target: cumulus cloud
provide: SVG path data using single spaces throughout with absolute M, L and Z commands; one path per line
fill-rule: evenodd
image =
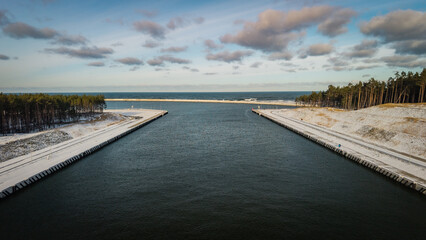
M 135 11 L 135 12 L 140 14 L 146 17 L 150 18 L 154 17 L 158 15 L 157 11 L 151 11 L 142 9 L 138 9 L 136 10 Z
M 134 22 L 133 25 L 134 29 L 145 34 L 147 34 L 156 39 L 164 39 L 166 30 L 164 27 L 157 23 L 150 21 L 137 21 L 139 22 Z
M 357 58 L 372 57 L 377 51 L 378 42 L 375 40 L 363 40 L 361 43 L 352 47 L 350 52 L 347 52 L 343 54 L 346 56 L 352 58 Z
M 30 38 L 39 39 L 52 39 L 57 36 L 59 35 L 58 32 L 53 29 L 49 28 L 37 28 L 21 22 L 14 22 L 16 23 L 11 23 L 5 26 L 3 29 L 4 34 L 16 39 Z
M 174 30 L 177 28 L 180 28 L 186 26 L 188 24 L 188 20 L 185 19 L 181 17 L 177 17 L 170 19 L 170 20 L 167 25 L 166 25 L 169 29 Z
M 48 53 L 52 53 L 56 54 L 67 55 L 71 57 L 74 57 L 88 59 L 92 58 L 95 59 L 104 58 L 108 55 L 114 53 L 113 49 L 109 48 L 88 47 L 83 47 L 79 49 L 73 49 L 66 47 L 62 47 L 58 48 L 46 48 L 44 51 Z
M 268 60 L 274 61 L 277 60 L 287 60 L 287 61 L 292 59 L 293 57 L 293 56 L 290 52 L 286 51 L 282 51 L 284 52 L 276 52 L 272 53 L 268 56 Z
M 152 66 L 163 66 L 164 64 L 164 60 L 163 60 L 159 58 L 153 58 L 155 59 L 151 59 L 147 61 L 148 64 Z
M 251 56 L 254 53 L 251 51 L 236 51 L 232 52 L 224 51 L 216 54 L 208 54 L 206 57 L 207 60 L 212 60 L 228 62 L 228 63 L 236 61 L 239 62 L 245 57 Z
M 206 72 L 208 73 L 204 73 L 204 75 L 216 75 L 219 73 L 213 72 Z
M 7 15 L 7 11 L 5 10 L 0 10 L 0 26 L 2 26 L 10 23 L 9 19 Z
M 319 23 L 319 31 L 328 36 L 334 36 L 346 31 L 344 25 L 348 23 L 350 19 L 355 13 L 349 9 L 341 9 L 330 6 L 316 6 L 312 7 L 306 7 L 300 10 L 295 10 L 286 12 L 275 10 L 267 10 L 259 14 L 257 22 L 245 22 L 243 30 L 235 34 L 226 34 L 219 39 L 224 43 L 234 43 L 239 45 L 266 52 L 272 52 L 285 50 L 290 42 L 299 39 L 306 34 L 301 30 Z
M 9 60 L 10 58 L 11 57 L 1 54 L 0 55 L 0 60 Z
M 144 44 L 141 46 L 148 48 L 155 48 L 161 45 L 159 42 L 157 42 L 150 40 L 146 40 Z
M 102 62 L 92 62 L 87 64 L 89 66 L 98 67 L 102 67 L 106 65 Z
M 178 58 L 167 55 L 162 55 L 164 56 L 161 56 L 148 60 L 147 63 L 152 66 L 163 66 L 165 62 L 180 64 L 186 64 L 191 63 L 191 61 L 186 59 Z
M 165 52 L 170 52 L 175 53 L 182 52 L 186 51 L 188 47 L 186 46 L 182 46 L 184 47 L 174 47 L 164 48 L 160 50 L 160 51 L 164 53 Z
M 143 61 L 139 59 L 131 57 L 128 57 L 124 58 L 117 59 L 114 61 L 127 65 L 143 65 Z
M 327 70 L 341 71 L 346 70 L 352 70 L 351 66 L 350 66 L 349 62 L 348 62 L 344 60 L 340 57 L 332 57 L 328 59 L 328 61 L 330 64 L 323 65 L 323 67 Z
M 349 23 L 352 17 L 356 16 L 356 12 L 350 9 L 339 9 L 333 14 L 328 18 L 318 25 L 318 31 L 325 35 L 330 37 L 334 37 L 343 33 L 347 32 L 347 28 L 344 26 Z
M 419 57 L 414 55 L 394 55 L 396 56 L 392 56 L 382 57 L 381 60 L 383 61 L 388 65 L 386 66 L 395 67 L 415 68 L 418 67 L 425 67 L 426 65 L 426 60 L 424 59 L 419 59 Z
M 66 46 L 75 45 L 84 45 L 89 41 L 84 36 L 78 35 L 73 35 L 75 36 L 69 35 L 59 35 L 57 36 L 56 36 L 54 41 L 52 42 L 53 44 L 68 45 Z
M 406 54 L 426 54 L 426 40 L 409 40 L 405 41 L 401 41 L 397 42 L 392 45 L 397 53 Z
M 307 50 L 307 55 L 314 56 L 319 56 L 328 54 L 332 52 L 333 48 L 334 47 L 330 44 L 314 44 L 310 46 L 309 46 Z
M 171 30 L 176 30 L 174 29 L 185 27 L 193 23 L 197 24 L 201 24 L 203 23 L 205 19 L 202 17 L 198 17 L 193 19 L 189 19 L 182 17 L 175 17 L 171 19 L 170 19 L 166 26 Z
M 373 17 L 369 22 L 365 22 L 360 25 L 361 32 L 367 35 L 374 36 L 381 38 L 385 43 L 404 40 L 422 40 L 426 39 L 426 13 L 424 12 L 409 10 L 399 10 L 386 14 L 388 15 Z
M 249 66 L 252 68 L 257 68 L 262 65 L 262 62 L 256 62 L 252 64 Z
M 204 43 L 205 47 L 209 50 L 216 50 L 224 48 L 222 47 L 224 46 L 220 44 L 216 44 L 213 40 L 207 39 L 209 40 L 205 40 Z

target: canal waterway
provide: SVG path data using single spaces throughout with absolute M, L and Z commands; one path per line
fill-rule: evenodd
M 0 202 L 0 229 L 1 239 L 423 239 L 426 222 L 426 200 L 424 196 L 351 161 L 251 112 L 253 106 L 240 104 L 131 102 L 109 102 L 108 108 L 148 108 L 169 110 L 169 114 L 157 120 L 93 154 Z

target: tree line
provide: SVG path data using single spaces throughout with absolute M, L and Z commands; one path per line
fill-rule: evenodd
M 389 78 L 387 82 L 383 81 L 378 81 L 372 78 L 366 82 L 359 82 L 355 84 L 350 83 L 346 86 L 342 87 L 329 85 L 327 91 L 312 92 L 312 94 L 300 96 L 296 98 L 296 104 L 305 106 L 332 107 L 347 109 L 359 109 L 387 103 L 420 103 L 426 101 L 425 91 L 426 83 L 426 67 L 420 73 L 406 72 L 396 72 L 394 76 Z
M 96 113 L 102 113 L 106 105 L 103 94 L 94 96 L 88 95 L 51 95 L 39 93 L 40 94 L 6 94 L 0 93 L 0 131 L 2 134 L 15 133 L 26 133 L 34 131 L 40 131 L 54 127 L 58 124 L 68 123 L 77 121 L 84 117 L 90 116 Z

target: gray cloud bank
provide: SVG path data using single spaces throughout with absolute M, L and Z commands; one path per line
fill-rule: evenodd
M 73 49 L 66 47 L 62 47 L 58 48 L 46 48 L 44 51 L 48 53 L 51 53 L 65 55 L 72 57 L 87 59 L 93 58 L 94 59 L 104 58 L 108 55 L 113 53 L 114 51 L 110 48 L 87 47 L 83 47 L 79 49 Z
M 228 63 L 236 61 L 241 62 L 241 60 L 245 57 L 250 56 L 254 53 L 251 51 L 237 51 L 231 52 L 227 51 L 223 51 L 216 54 L 213 54 L 211 53 L 206 56 L 206 59 L 209 60 L 223 61 Z

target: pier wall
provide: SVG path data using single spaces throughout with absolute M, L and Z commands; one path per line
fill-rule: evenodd
M 60 170 L 81 159 L 99 150 L 105 146 L 116 141 L 121 138 L 131 133 L 168 113 L 169 112 L 165 111 L 161 114 L 159 114 L 141 123 L 137 124 L 133 126 L 128 130 L 99 144 L 87 150 L 67 159 L 66 160 L 51 167 L 34 175 L 33 176 L 18 183 L 5 189 L 0 192 L 0 199 L 5 198 L 18 191 Z
M 426 195 L 426 186 L 419 184 L 415 182 L 411 179 L 398 173 L 396 173 L 390 170 L 380 166 L 372 162 L 367 159 L 363 159 L 359 157 L 349 153 L 334 145 L 321 140 L 314 137 L 306 133 L 288 125 L 287 125 L 268 116 L 253 108 L 252 111 L 260 116 L 264 117 L 269 120 L 290 130 L 312 141 L 333 151 L 349 159 L 374 171 L 383 175 L 404 185 L 405 186 L 415 190 L 425 195 Z

